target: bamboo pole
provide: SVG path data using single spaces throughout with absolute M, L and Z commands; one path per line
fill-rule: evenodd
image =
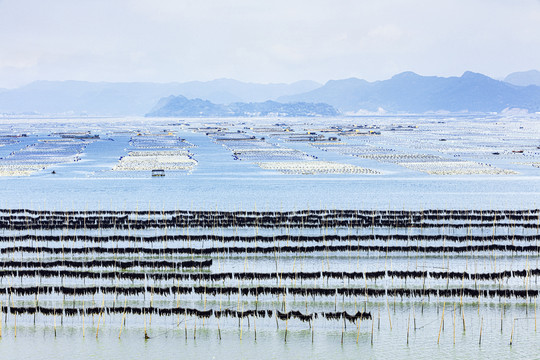
M 372 319 L 371 335 L 371 346 L 373 346 L 373 342 L 374 326 L 374 320 Z
M 220 290 L 220 294 L 219 303 L 220 307 L 219 308 L 221 314 L 222 306 L 222 290 Z M 219 340 L 221 340 L 221 334 L 219 321 L 219 317 L 217 317 L 218 331 Z
M 513 342 L 513 336 L 515 323 L 516 319 L 514 318 L 512 323 L 512 327 L 510 341 L 509 345 L 512 346 Z
M 412 304 L 413 316 L 413 326 L 415 332 L 416 330 L 416 325 L 415 312 L 414 303 Z
M 345 319 L 343 318 L 342 332 L 341 335 L 341 345 L 343 346 L 344 337 L 344 333 Z
M 462 316 L 463 331 L 465 334 L 466 330 L 466 326 L 464 314 L 464 313 L 463 309 L 461 312 Z
M 441 330 L 443 329 L 444 319 L 445 305 L 445 301 L 443 304 L 443 309 L 441 319 L 440 329 L 439 330 L 437 344 L 439 344 L 440 340 Z
M 151 291 L 150 308 L 152 309 L 153 307 L 153 299 L 154 289 L 154 285 L 152 285 L 151 290 Z M 152 311 L 151 311 L 149 315 L 149 326 L 151 326 L 152 320 Z
M 242 300 L 242 311 L 240 331 L 240 342 L 242 339 L 243 330 L 244 310 L 244 304 Z
M 288 325 L 288 318 L 286 318 L 286 324 L 285 335 L 284 340 L 286 344 L 287 341 Z
M 410 320 L 410 312 L 409 315 L 407 325 L 407 347 L 409 344 L 409 336 Z
M 456 320 L 456 305 L 454 302 L 453 322 L 453 343 L 455 346 L 455 336 Z
M 126 314 L 127 298 L 126 296 L 125 299 L 124 309 L 121 321 L 121 326 L 119 334 L 119 340 L 121 336 L 124 323 L 124 321 Z
M 312 321 L 314 322 L 310 323 L 311 327 L 311 333 L 312 345 L 314 342 L 314 326 L 315 322 L 314 320 L 316 319 L 312 318 Z
M 388 316 L 390 328 L 390 331 L 392 331 L 392 325 L 391 318 L 390 309 L 388 303 L 388 296 L 387 299 L 387 304 Z
M 100 321 L 103 313 L 104 303 L 104 294 L 103 296 L 102 305 L 98 319 L 98 321 L 96 333 L 96 338 L 98 338 L 99 329 L 100 325 Z M 145 328 L 145 332 L 146 334 L 146 330 Z
M 83 299 L 82 305 L 83 309 L 82 310 L 82 333 L 83 339 L 85 336 L 85 310 L 84 301 Z
M 480 333 L 479 338 L 479 345 L 481 345 L 482 334 L 483 326 L 483 316 L 481 319 Z
M 501 309 L 501 335 L 503 332 L 503 315 L 504 313 L 502 307 Z
M 179 280 L 177 280 L 177 308 L 179 311 L 179 303 L 180 299 L 179 288 Z M 177 321 L 177 327 L 179 327 L 180 321 L 180 313 L 178 310 Z

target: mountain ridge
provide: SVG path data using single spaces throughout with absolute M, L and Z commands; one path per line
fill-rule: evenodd
M 390 112 L 422 113 L 436 111 L 461 112 L 465 111 L 476 112 L 499 112 L 507 108 L 522 108 L 531 111 L 540 111 L 540 87 L 534 86 L 521 87 L 493 79 L 483 74 L 467 71 L 460 77 L 450 77 L 422 76 L 410 71 L 397 74 L 390 79 L 371 82 L 354 78 L 330 81 L 321 87 L 305 93 L 280 97 L 278 101 L 286 102 L 291 101 L 324 102 L 337 108 L 344 112 L 353 112 L 361 110 L 376 111 L 380 108 Z
M 389 113 L 472 112 L 499 112 L 507 108 L 519 108 L 532 112 L 540 112 L 540 86 L 532 85 L 522 86 L 494 79 L 482 74 L 468 71 L 459 76 L 448 77 L 424 76 L 408 71 L 393 75 L 390 79 L 370 82 L 362 79 L 354 78 L 327 81 L 324 85 L 309 81 L 301 81 L 289 84 L 260 84 L 243 82 L 231 79 L 218 79 L 206 82 L 194 81 L 183 83 L 111 82 L 59 81 L 37 81 L 16 89 L 0 89 L 0 114 L 82 115 L 97 116 L 139 116 L 149 113 L 162 98 L 181 95 L 189 99 L 207 100 L 215 105 L 227 105 L 238 103 L 262 103 L 268 100 L 284 103 L 325 103 L 344 113 L 371 112 L 384 110 Z
M 341 114 L 331 106 L 323 103 L 311 103 L 299 102 L 286 104 L 268 100 L 264 102 L 235 102 L 227 105 L 219 104 L 215 104 L 207 100 L 199 99 L 189 99 L 184 96 L 181 95 L 162 98 L 150 112 L 144 115 L 148 117 L 229 117 L 233 116 L 240 117 L 248 117 L 252 116 L 261 117 L 273 116 L 290 117 L 295 117 L 304 116 L 308 117 L 319 116 L 336 116 Z
M 504 81 L 510 83 L 514 85 L 523 86 L 529 86 L 531 85 L 540 86 L 540 71 L 536 70 L 530 70 L 528 71 L 515 72 L 510 74 L 505 77 Z
M 163 97 L 180 94 L 194 98 L 204 98 L 214 102 L 227 104 L 238 101 L 254 101 L 274 99 L 282 95 L 303 92 L 321 86 L 317 82 L 301 81 L 288 84 L 261 84 L 249 83 L 228 79 L 218 79 L 206 82 L 196 81 L 183 83 L 113 82 L 90 82 L 73 80 L 61 81 L 36 81 L 16 89 L 0 91 L 0 113 L 20 113 L 33 112 L 45 114 L 66 114 L 70 113 L 96 115 L 144 115 Z

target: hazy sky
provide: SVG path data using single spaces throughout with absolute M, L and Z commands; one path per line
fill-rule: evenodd
M 386 79 L 399 72 L 410 70 L 423 75 L 458 76 L 468 69 L 501 79 L 510 72 L 540 68 L 540 0 L 234 0 L 0 0 L 0 87 L 15 87 L 37 80 L 148 81 L 166 82 L 215 79 L 224 77 L 253 82 L 290 82 L 307 79 L 324 82 L 330 79 L 356 77 L 372 80 Z

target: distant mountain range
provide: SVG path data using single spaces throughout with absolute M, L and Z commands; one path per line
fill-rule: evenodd
M 523 87 L 496 80 L 478 73 L 466 72 L 460 77 L 447 77 L 421 76 L 412 72 L 405 72 L 395 76 L 388 80 L 371 82 L 354 78 L 342 80 L 334 80 L 317 89 L 302 94 L 280 97 L 277 101 L 286 102 L 302 101 L 307 102 L 325 102 L 345 112 L 353 112 L 362 109 L 376 112 L 380 107 L 389 112 L 423 113 L 433 111 L 468 112 L 498 112 L 506 108 L 520 108 L 532 111 L 540 111 L 540 87 L 536 86 Z
M 460 77 L 447 77 L 423 76 L 410 72 L 401 73 L 387 80 L 371 82 L 355 78 L 329 81 L 323 85 L 309 81 L 302 81 L 289 84 L 256 84 L 227 79 L 222 79 L 205 82 L 167 83 L 117 83 L 70 81 L 38 81 L 16 89 L 0 89 L 0 114 L 86 115 L 115 116 L 154 114 L 193 114 L 215 114 L 219 116 L 229 116 L 233 114 L 277 114 L 332 113 L 332 108 L 346 114 L 362 111 L 378 111 L 382 109 L 389 113 L 420 113 L 440 111 L 459 112 L 499 112 L 507 108 L 519 108 L 534 112 L 540 111 L 540 72 L 536 70 L 511 74 L 502 82 L 478 73 L 466 72 Z M 189 99 L 203 99 L 196 101 L 186 101 Z M 169 98 L 172 94 L 178 99 Z M 179 108 L 185 105 L 185 110 Z
M 189 98 L 201 98 L 219 104 L 228 104 L 234 102 L 257 102 L 275 99 L 280 96 L 305 92 L 320 87 L 318 83 L 310 81 L 301 81 L 290 84 L 262 84 L 248 83 L 227 79 L 219 79 L 214 81 L 202 82 L 196 81 L 183 83 L 120 83 L 69 81 L 37 81 L 25 86 L 12 90 L 0 89 L 0 113 L 21 113 L 91 115 L 144 115 L 152 109 L 161 98 L 173 95 L 183 95 Z
M 329 105 L 322 103 L 313 103 L 297 102 L 284 104 L 273 101 L 269 101 L 252 103 L 237 102 L 227 105 L 215 104 L 207 100 L 197 99 L 188 99 L 183 96 L 172 96 L 161 99 L 153 110 L 145 116 L 152 117 L 225 117 L 234 116 L 238 117 L 265 116 L 297 117 L 302 116 L 336 116 L 340 114 L 336 109 Z
M 531 85 L 540 86 L 540 71 L 536 70 L 528 70 L 530 71 L 517 72 L 509 74 L 503 81 L 519 86 L 527 86 Z

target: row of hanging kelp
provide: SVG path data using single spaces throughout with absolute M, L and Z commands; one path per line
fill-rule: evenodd
M 129 254 L 152 255 L 192 255 L 197 256 L 219 254 L 272 254 L 276 252 L 283 253 L 308 253 L 331 252 L 344 252 L 349 251 L 367 253 L 372 252 L 439 253 L 460 253 L 494 251 L 522 253 L 540 253 L 540 245 L 485 244 L 484 245 L 450 246 L 423 246 L 417 245 L 401 246 L 379 245 L 318 245 L 259 247 L 220 247 L 198 248 L 137 248 L 127 247 L 107 248 L 103 247 L 79 248 L 44 247 L 18 246 L 0 250 L 0 254 L 21 253 L 58 254 L 105 254 L 118 255 Z M 132 262 L 119 262 L 118 266 L 125 268 L 140 266 L 178 267 L 209 267 L 212 262 L 196 263 L 185 262 L 177 264 L 164 261 L 149 263 L 145 261 Z M 107 261 L 97 262 L 93 259 L 92 263 L 75 264 L 68 261 L 69 266 L 80 267 L 102 266 L 107 267 L 115 266 L 114 262 Z M 24 262 L 3 262 L 4 267 L 26 266 Z M 43 264 L 44 267 L 58 266 L 58 261 L 52 264 Z
M 442 209 L 404 210 L 384 210 L 346 209 L 304 209 L 289 211 L 263 211 L 241 210 L 232 211 L 210 210 L 171 210 L 167 209 L 159 210 L 152 209 L 144 210 L 114 210 L 110 209 L 102 210 L 58 210 L 18 208 L 0 209 L 3 215 L 48 216 L 60 217 L 80 215 L 87 216 L 91 215 L 104 216 L 145 216 L 177 215 L 197 217 L 236 216 L 292 216 L 297 215 L 304 216 L 315 215 L 351 217 L 360 216 L 395 216 L 446 220 L 457 219 L 472 219 L 479 220 L 486 219 L 490 220 L 510 218 L 518 220 L 524 217 L 535 216 L 539 213 L 540 209 Z
M 49 242 L 107 243 L 112 242 L 130 242 L 147 243 L 169 241 L 213 241 L 223 243 L 236 242 L 259 243 L 273 243 L 281 241 L 294 242 L 313 242 L 317 243 L 339 241 L 356 242 L 379 241 L 383 242 L 395 240 L 415 242 L 468 242 L 478 242 L 489 243 L 511 241 L 535 242 L 540 240 L 540 235 L 507 234 L 503 235 L 470 235 L 460 236 L 456 235 L 398 234 L 373 234 L 361 235 L 357 234 L 337 235 L 332 234 L 322 235 L 282 235 L 266 236 L 258 234 L 246 236 L 238 235 L 230 236 L 210 234 L 174 235 L 166 234 L 158 236 L 112 235 L 95 236 L 82 234 L 74 235 L 67 234 L 57 235 L 46 235 L 25 234 L 23 235 L 0 236 L 0 242 L 28 241 Z
M 49 268 L 62 267 L 85 268 L 98 267 L 107 268 L 112 267 L 124 269 L 137 267 L 158 268 L 171 268 L 175 269 L 182 268 L 199 268 L 210 267 L 212 264 L 212 260 L 195 261 L 191 260 L 181 261 L 177 262 L 164 260 L 130 260 L 128 261 L 106 260 L 95 259 L 87 261 L 65 260 L 41 261 L 34 260 L 28 261 L 21 260 L 21 261 L 10 260 L 0 261 L 3 268 Z
M 90 307 L 83 309 L 57 308 L 37 307 L 12 307 L 2 306 L 1 311 L 5 313 L 16 314 L 20 315 L 25 314 L 34 314 L 74 316 L 108 314 L 132 314 L 136 315 L 147 314 L 154 314 L 160 316 L 185 315 L 194 316 L 202 318 L 208 318 L 212 316 L 219 318 L 225 317 L 240 318 L 244 317 L 271 318 L 273 314 L 273 310 L 252 310 L 236 311 L 231 309 L 202 311 L 197 309 L 175 307 L 177 308 L 161 308 L 149 307 L 139 308 L 128 306 L 124 307 L 120 306 L 110 307 Z M 325 312 L 319 313 L 303 314 L 299 311 L 292 311 L 285 313 L 275 311 L 276 318 L 281 320 L 298 319 L 301 321 L 311 321 L 320 317 L 332 320 L 338 320 L 342 318 L 350 322 L 356 322 L 358 319 L 367 320 L 372 318 L 371 313 L 359 312 L 352 314 L 345 312 Z
M 428 325 L 444 318 L 444 307 L 450 305 L 465 318 L 481 319 L 483 315 L 496 310 L 507 316 L 535 319 L 539 288 L 537 280 L 540 274 L 540 210 L 451 210 L 397 211 L 361 210 L 236 211 L 199 211 L 177 210 L 151 211 L 45 211 L 0 209 L 0 309 L 4 334 L 18 325 L 56 327 L 56 318 L 72 317 L 69 325 L 86 329 L 90 326 L 88 316 L 98 323 L 96 335 L 103 326 L 149 331 L 183 325 L 185 334 L 192 328 L 195 337 L 197 326 L 216 331 L 216 336 L 221 338 L 221 330 L 239 328 L 240 338 L 243 331 L 243 321 L 260 329 L 311 330 L 328 334 L 351 331 L 373 334 L 375 326 L 381 332 L 381 310 L 391 326 L 412 318 Z M 415 327 L 416 331 L 434 331 L 427 328 Z M 347 330 L 346 322 L 355 325 Z
M 525 298 L 538 296 L 538 290 L 486 289 L 482 290 L 467 288 L 439 289 L 435 288 L 412 289 L 402 288 L 397 289 L 365 288 L 325 288 L 260 286 L 243 288 L 235 287 L 180 286 L 161 287 L 139 286 L 79 286 L 75 287 L 63 286 L 46 286 L 25 287 L 13 286 L 6 288 L 0 288 L 0 294 L 9 295 L 18 295 L 22 296 L 44 294 L 59 294 L 72 296 L 79 295 L 111 294 L 120 295 L 137 295 L 142 294 L 166 296 L 192 294 L 203 294 L 211 296 L 224 295 L 235 295 L 240 294 L 245 296 L 280 295 L 292 295 L 313 297 L 318 296 L 360 296 L 381 297 L 385 296 L 416 297 L 426 296 L 431 297 L 472 297 L 476 298 L 480 296 L 487 298 Z
M 175 212 L 171 213 L 159 212 L 124 212 L 113 215 L 106 212 L 102 214 L 61 212 L 37 214 L 21 209 L 15 212 L 0 209 L 0 229 L 22 230 L 35 229 L 47 230 L 68 228 L 105 229 L 141 229 L 167 227 L 201 227 L 205 228 L 218 227 L 250 227 L 271 228 L 279 226 L 310 228 L 331 227 L 412 227 L 433 228 L 440 227 L 442 222 L 447 228 L 474 228 L 495 226 L 508 227 L 519 225 L 528 228 L 537 228 L 540 216 L 540 209 L 511 212 L 507 210 L 493 211 L 479 214 L 462 210 L 444 211 L 432 213 L 430 210 L 422 211 L 367 212 L 344 211 L 310 212 L 211 212 Z
M 522 278 L 540 275 L 540 267 L 520 270 L 510 270 L 482 273 L 439 271 L 375 271 L 357 272 L 335 271 L 300 272 L 242 272 L 200 273 L 196 272 L 184 273 L 162 272 L 158 273 L 152 272 L 146 272 L 106 271 L 102 270 L 94 271 L 82 271 L 38 269 L 25 270 L 15 269 L 6 269 L 0 270 L 0 278 L 11 277 L 32 277 L 47 278 L 102 279 L 143 280 L 150 279 L 155 281 L 170 280 L 217 282 L 233 279 L 246 281 L 261 280 L 315 280 L 336 279 L 340 280 L 347 279 L 374 280 L 387 278 L 406 279 L 445 279 L 482 281 L 503 280 L 511 278 Z

